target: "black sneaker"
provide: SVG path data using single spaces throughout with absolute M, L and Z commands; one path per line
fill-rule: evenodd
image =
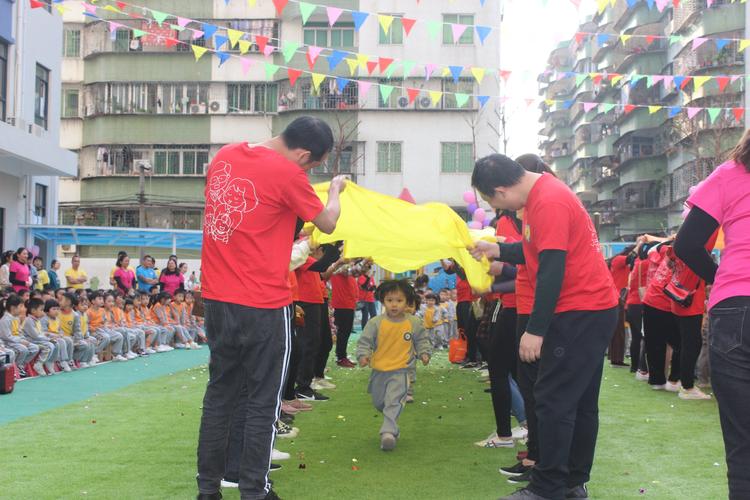
M 294 417 L 290 415 L 284 414 L 282 414 L 280 418 L 280 420 L 286 424 L 291 426 L 292 425 L 294 421 Z
M 311 390 L 303 392 L 297 394 L 297 398 L 304 401 L 328 401 L 330 398 L 314 390 Z
M 585 485 L 581 485 L 576 487 L 568 489 L 565 499 L 588 499 L 588 493 L 587 489 Z
M 272 463 L 270 466 L 270 472 L 272 472 L 278 470 L 282 468 L 282 466 L 278 464 Z M 272 481 L 268 480 L 270 481 L 272 485 Z
M 216 492 L 216 493 L 209 494 L 203 493 L 199 493 L 197 497 L 197 500 L 221 500 L 222 496 L 220 492 Z
M 507 479 L 508 483 L 514 484 L 529 483 L 531 480 L 531 475 L 533 468 L 528 468 L 530 469 L 518 475 L 512 476 Z
M 518 490 L 512 494 L 508 496 L 502 497 L 498 500 L 548 500 L 536 494 L 527 488 L 523 488 Z
M 521 462 L 519 462 L 513 466 L 509 467 L 501 467 L 499 470 L 500 473 L 507 476 L 518 476 L 523 474 L 531 469 L 531 466 L 526 466 Z
M 281 500 L 279 496 L 272 490 L 270 490 L 268 494 L 264 497 L 264 500 Z

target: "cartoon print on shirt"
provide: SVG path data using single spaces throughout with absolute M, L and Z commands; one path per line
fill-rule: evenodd
M 231 176 L 231 165 L 225 162 L 220 162 L 217 166 L 209 181 L 206 203 L 205 224 L 206 232 L 216 241 L 228 243 L 232 235 L 242 222 L 245 214 L 251 212 L 257 208 L 259 202 L 254 184 L 249 180 Z

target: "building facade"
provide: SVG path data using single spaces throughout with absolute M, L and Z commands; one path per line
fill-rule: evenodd
M 551 100 L 542 104 L 541 150 L 558 173 L 579 196 L 597 221 L 602 240 L 630 240 L 642 233 L 668 233 L 679 227 L 684 203 L 690 188 L 708 175 L 740 138 L 744 127 L 744 117 L 738 118 L 727 110 L 744 106 L 744 56 L 739 49 L 737 39 L 745 37 L 745 3 L 725 1 L 686 0 L 660 11 L 648 2 L 618 2 L 579 26 L 577 34 L 550 54 L 547 71 L 540 79 L 542 97 Z M 686 107 L 721 109 L 713 117 L 703 108 L 692 119 L 687 116 Z M 715 78 L 699 84 L 699 76 L 727 76 L 725 83 Z M 618 104 L 639 106 L 633 109 L 626 109 Z M 586 110 L 583 102 L 592 103 Z
M 111 31 L 107 23 L 73 11 L 66 13 L 63 49 L 63 101 L 62 146 L 79 153 L 78 178 L 65 182 L 61 194 L 61 218 L 65 224 L 201 229 L 204 175 L 211 158 L 225 143 L 241 141 L 258 142 L 277 134 L 296 117 L 312 114 L 329 122 L 337 141 L 328 163 L 310 173 L 312 182 L 328 180 L 336 173 L 349 174 L 361 186 L 395 196 L 407 186 L 418 202 L 439 201 L 459 207 L 476 157 L 497 151 L 499 122 L 495 98 L 482 107 L 473 96 L 461 107 L 452 93 L 499 96 L 499 81 L 495 70 L 478 83 L 469 66 L 499 68 L 499 32 L 493 29 L 482 44 L 473 25 L 499 26 L 501 17 L 497 1 L 468 7 L 452 1 L 408 2 L 361 0 L 328 1 L 325 5 L 344 9 L 337 21 L 331 26 L 324 8 L 318 7 L 303 24 L 297 4 L 289 4 L 279 17 L 270 1 L 251 8 L 245 1 L 203 0 L 149 0 L 147 7 L 190 19 L 182 31 L 173 29 L 178 20 L 170 15 L 161 26 L 138 10 L 127 9 L 131 17 L 98 8 L 95 15 L 119 22 L 127 28 Z M 208 51 L 197 62 L 189 43 L 215 49 L 219 38 L 195 37 L 194 29 L 202 29 L 202 22 L 219 27 L 217 35 L 226 36 L 225 28 L 241 31 L 241 43 L 220 46 L 230 57 L 222 64 Z M 375 85 L 363 96 L 355 80 L 340 88 L 334 78 L 326 78 L 317 90 L 307 72 L 292 83 L 286 67 L 395 87 L 386 100 Z M 331 67 L 328 57 L 336 49 L 352 59 L 365 54 L 372 65 L 380 57 L 393 59 L 393 68 L 360 66 L 353 77 L 346 62 Z M 445 24 L 432 40 L 424 26 L 417 23 L 407 37 L 402 18 L 432 19 Z M 282 48 L 288 41 L 299 45 L 298 49 L 285 55 L 279 50 L 264 56 L 253 35 L 267 36 L 268 46 Z M 424 94 L 410 102 L 405 87 L 449 92 L 435 102 Z M 351 11 L 368 12 L 371 18 L 357 30 Z M 457 82 L 442 69 L 448 65 L 466 66 Z M 378 24 L 377 13 L 395 17 L 387 34 Z M 310 45 L 324 50 L 310 69 L 308 55 Z M 454 40 L 450 23 L 469 26 L 459 40 Z M 426 82 L 424 65 L 441 64 L 440 69 Z M 281 67 L 267 80 L 266 61 Z M 80 249 L 88 257 L 112 249 Z M 413 61 L 413 67 L 405 77 L 403 62 Z M 187 43 L 165 44 L 163 38 L 174 38 Z M 133 28 L 145 31 L 144 36 L 134 37 Z M 242 54 L 248 67 L 236 55 Z
M 60 106 L 61 56 L 56 48 L 62 35 L 62 19 L 45 8 L 32 9 L 29 2 L 0 0 L 0 250 L 38 245 L 42 256 L 48 258 L 54 254 L 54 249 L 41 242 L 36 242 L 26 225 L 57 223 L 58 184 L 57 176 L 76 176 L 76 154 L 60 147 Z

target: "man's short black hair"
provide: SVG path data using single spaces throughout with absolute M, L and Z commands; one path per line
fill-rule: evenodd
M 287 148 L 292 149 L 301 149 L 310 151 L 312 161 L 319 161 L 332 150 L 334 140 L 332 131 L 329 125 L 320 119 L 308 116 L 304 116 L 296 119 L 286 127 L 281 136 Z
M 500 187 L 510 187 L 518 184 L 525 173 L 524 168 L 518 163 L 512 159 L 501 154 L 493 154 L 477 160 L 473 171 L 471 184 L 484 195 L 492 197 L 495 193 L 495 188 Z

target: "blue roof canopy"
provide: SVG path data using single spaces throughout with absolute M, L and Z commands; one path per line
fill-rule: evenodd
M 188 250 L 201 250 L 203 231 L 196 230 L 145 229 L 135 228 L 84 226 L 25 225 L 20 225 L 21 228 L 29 230 L 35 239 L 49 241 L 56 245 L 120 246 L 168 248 Z

